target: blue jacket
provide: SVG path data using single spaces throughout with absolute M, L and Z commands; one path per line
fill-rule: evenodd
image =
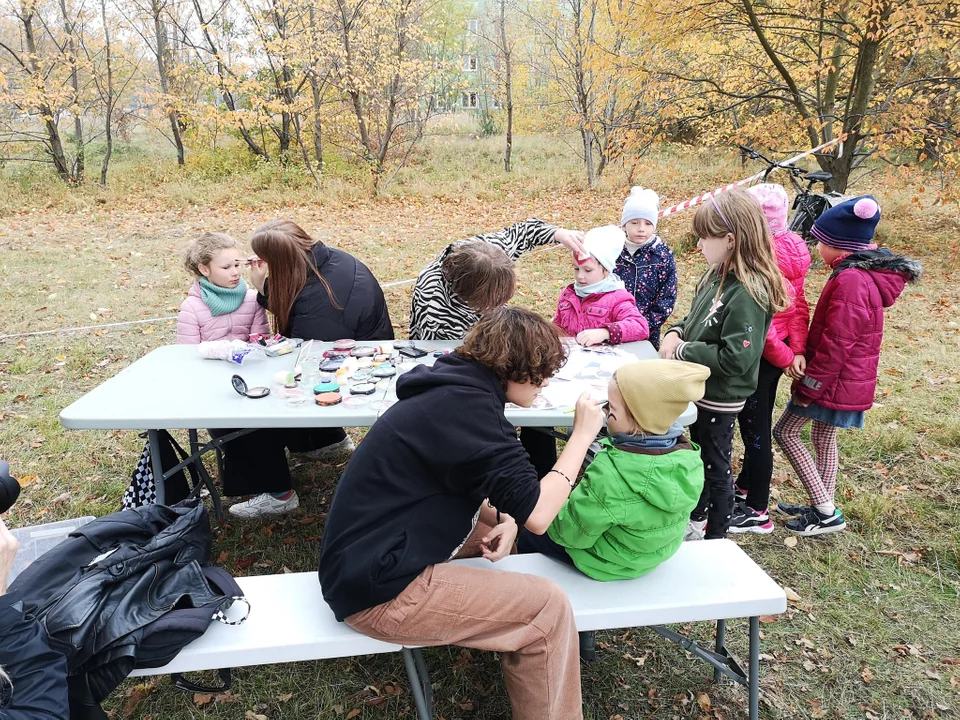
M 649 340 L 655 347 L 659 348 L 661 328 L 673 312 L 678 290 L 675 258 L 669 247 L 659 236 L 655 236 L 652 240 L 638 249 L 632 256 L 626 248 L 620 253 L 614 273 L 624 282 L 627 291 L 633 295 L 641 314 L 647 320 L 649 328 Z

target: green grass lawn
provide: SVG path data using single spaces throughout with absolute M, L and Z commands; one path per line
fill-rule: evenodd
M 925 276 L 889 311 L 876 402 L 862 431 L 842 431 L 838 503 L 848 517 L 848 532 L 793 543 L 779 523 L 774 535 L 736 538 L 751 556 L 794 595 L 784 616 L 763 619 L 761 713 L 766 717 L 911 718 L 960 716 L 960 309 L 957 210 L 915 203 L 918 183 L 893 182 L 877 172 L 868 179 L 883 208 L 880 241 L 924 262 Z M 32 177 L 0 175 L 0 331 L 13 333 L 174 315 L 189 283 L 178 262 L 179 247 L 202 230 L 222 230 L 244 240 L 257 223 L 279 216 L 295 219 L 316 236 L 363 259 L 383 284 L 410 278 L 451 240 L 532 216 L 580 229 L 617 220 L 627 185 L 615 172 L 593 193 L 580 188 L 580 168 L 561 138 L 518 139 L 515 177 L 498 167 L 499 139 L 429 138 L 384 197 L 369 199 L 345 176 L 331 177 L 324 193 L 273 168 L 204 173 L 202 163 L 179 175 L 167 159 L 131 158 L 106 192 L 91 186 L 72 190 Z M 58 411 L 153 348 L 175 340 L 175 322 L 0 340 L 0 452 L 25 483 L 22 499 L 6 519 L 12 527 L 115 511 L 143 442 L 133 432 L 67 431 L 58 425 Z M 181 693 L 161 678 L 119 689 L 108 703 L 118 718 L 381 718 L 415 716 L 400 656 L 377 657 L 239 669 L 232 692 L 212 698 Z M 588 718 L 735 718 L 746 714 L 746 690 L 727 681 L 713 686 L 710 669 L 646 629 L 599 633 L 599 660 L 583 668 L 584 709 Z M 216 522 L 214 560 L 238 574 L 314 570 L 327 509 L 341 466 L 302 463 L 292 471 L 302 506 L 293 516 L 260 523 Z M 510 716 L 495 656 L 442 647 L 425 653 L 434 679 L 437 717 L 490 719 Z M 668 204 L 752 172 L 712 151 L 663 149 L 654 153 L 634 181 L 656 188 Z M 564 252 L 531 253 L 517 264 L 521 284 L 515 302 L 551 316 L 560 288 L 571 281 Z M 677 251 L 682 288 L 677 313 L 685 311 L 704 263 L 690 244 L 690 212 L 663 221 L 660 232 Z M 804 492 L 782 458 L 777 458 L 773 498 L 801 500 Z M 386 290 L 398 337 L 406 332 L 410 285 Z M 745 622 L 730 623 L 729 642 L 735 652 L 746 652 Z M 812 271 L 807 284 L 811 305 L 826 279 L 823 269 Z M 687 629 L 700 640 L 709 641 L 713 628 L 705 622 Z

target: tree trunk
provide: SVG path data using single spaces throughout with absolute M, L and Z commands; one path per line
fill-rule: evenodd
M 321 100 L 321 95 L 315 73 L 311 69 L 310 77 L 313 105 L 313 145 L 314 155 L 318 170 L 322 175 L 323 169 L 322 126 L 322 121 L 320 112 Z
M 504 172 L 511 172 L 511 160 L 513 136 L 513 114 L 512 91 L 512 53 L 508 41 L 506 26 L 506 0 L 500 0 L 500 25 L 501 35 L 500 40 L 504 58 L 505 78 L 504 76 L 505 105 L 507 114 L 506 129 L 506 140 L 504 158 Z
M 169 97 L 168 55 L 166 31 L 165 25 L 161 16 L 163 9 L 159 0 L 151 0 L 151 9 L 155 32 L 155 48 L 160 85 L 164 96 Z M 185 159 L 185 152 L 182 140 L 179 118 L 172 102 L 167 109 L 167 114 L 170 122 L 173 141 L 177 151 L 178 165 L 183 166 Z
M 66 182 L 73 182 L 70 165 L 67 160 L 52 108 L 48 104 L 44 95 L 42 100 L 38 103 L 37 108 L 44 120 L 44 125 L 47 135 L 47 151 L 50 156 L 58 175 Z M 32 22 L 34 16 L 32 12 L 21 16 L 28 53 L 29 75 L 42 84 L 42 73 L 39 63 L 35 36 Z
M 106 11 L 106 0 L 101 0 L 101 17 L 103 25 L 105 45 L 106 81 L 105 116 L 105 136 L 106 148 L 101 168 L 100 179 L 100 184 L 105 187 L 107 183 L 107 175 L 113 147 L 112 134 L 112 117 L 115 103 L 114 94 L 110 31 Z
M 588 185 L 591 190 L 596 187 L 596 179 L 594 159 L 593 155 L 594 137 L 593 131 L 583 126 L 581 133 L 584 151 L 584 159 Z
M 74 181 L 79 184 L 83 182 L 85 169 L 83 129 L 81 112 L 77 44 L 75 36 L 75 25 L 70 21 L 66 4 L 66 0 L 60 0 L 60 6 L 64 30 L 67 37 L 67 46 L 71 71 L 70 76 L 70 82 L 73 93 L 72 111 L 74 118 L 76 152 L 73 173 Z

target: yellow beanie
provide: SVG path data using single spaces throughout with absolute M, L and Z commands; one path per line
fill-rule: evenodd
M 613 375 L 627 408 L 639 426 L 647 433 L 663 436 L 691 402 L 699 401 L 705 393 L 705 382 L 710 375 L 709 368 L 695 363 L 672 360 L 654 359 L 632 362 L 621 366 Z

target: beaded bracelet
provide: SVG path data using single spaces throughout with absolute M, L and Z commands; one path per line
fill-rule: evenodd
M 565 472 L 558 468 L 552 468 L 549 472 L 557 473 L 563 477 L 568 483 L 572 491 L 573 487 L 574 489 L 575 484 Z

